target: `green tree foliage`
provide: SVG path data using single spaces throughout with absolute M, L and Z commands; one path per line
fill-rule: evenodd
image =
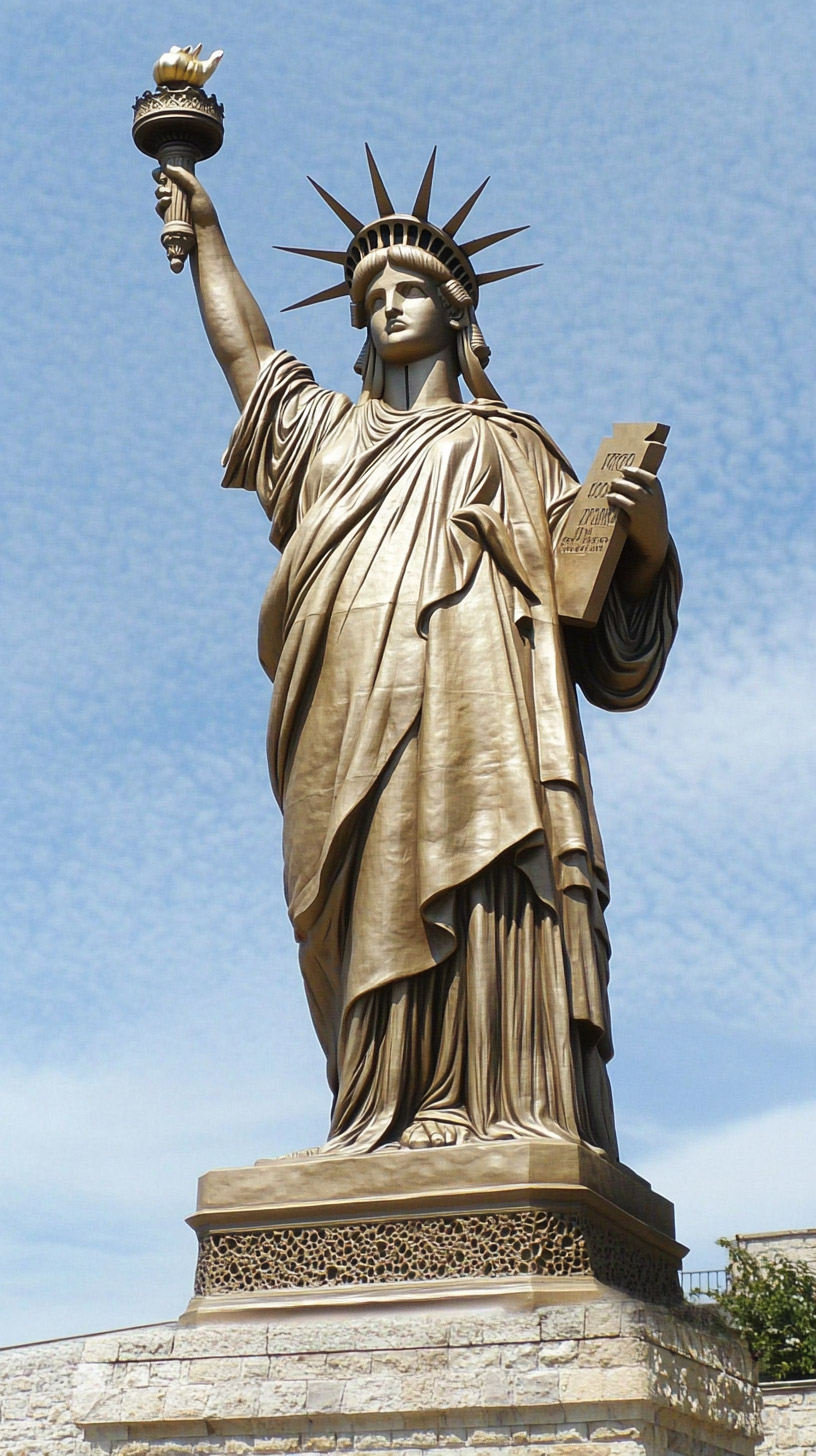
M 805 1263 L 776 1255 L 770 1258 L 754 1256 L 733 1240 L 719 1239 L 719 1244 L 727 1250 L 730 1262 L 730 1284 L 727 1290 L 716 1295 L 717 1303 L 741 1333 L 759 1362 L 760 1380 L 785 1380 L 816 1378 L 816 1277 Z

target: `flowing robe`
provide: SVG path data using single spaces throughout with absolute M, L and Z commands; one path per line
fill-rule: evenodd
M 597 628 L 564 633 L 554 604 L 553 541 L 578 486 L 568 464 L 537 421 L 488 400 L 399 412 L 379 399 L 358 404 L 318 386 L 306 366 L 277 350 L 262 370 L 226 453 L 224 484 L 258 491 L 282 556 L 260 612 L 260 660 L 274 684 L 268 738 L 270 776 L 283 816 L 285 891 L 313 1022 L 325 1053 L 334 1102 L 328 1149 L 366 1150 L 395 1140 L 415 1121 L 448 1123 L 457 1139 L 532 1136 L 579 1139 L 617 1155 L 606 1063 L 612 1053 L 608 1004 L 607 879 L 576 700 L 576 681 L 595 704 L 625 710 L 646 702 L 659 680 L 674 633 L 681 578 L 673 548 L 649 598 L 628 604 L 614 582 Z

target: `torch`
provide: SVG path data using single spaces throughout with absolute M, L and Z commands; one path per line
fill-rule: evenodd
M 194 173 L 196 163 L 212 156 L 220 149 L 223 141 L 223 108 L 214 95 L 207 95 L 201 88 L 213 73 L 223 55 L 222 51 L 215 51 L 206 62 L 199 59 L 201 44 L 195 47 L 173 47 L 157 61 L 153 73 L 157 91 L 147 91 L 135 101 L 132 134 L 136 146 L 145 154 L 156 159 L 162 169 L 173 164 Z M 170 201 L 165 215 L 161 238 L 172 272 L 181 273 L 186 259 L 196 244 L 187 195 L 170 179 Z

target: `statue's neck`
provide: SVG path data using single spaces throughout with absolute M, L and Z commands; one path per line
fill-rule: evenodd
M 462 402 L 457 373 L 451 349 L 447 349 L 439 354 L 415 361 L 409 365 L 384 364 L 383 400 L 394 408 L 402 410 L 410 410 L 450 402 Z

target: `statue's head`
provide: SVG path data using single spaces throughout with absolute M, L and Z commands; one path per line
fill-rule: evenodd
M 367 392 L 375 391 L 374 354 L 385 364 L 405 365 L 449 351 L 454 364 L 475 394 L 484 397 L 489 388 L 482 369 L 489 359 L 489 351 L 477 323 L 471 298 L 464 286 L 453 277 L 448 267 L 432 254 L 409 244 L 397 244 L 368 253 L 354 269 L 351 293 L 356 324 L 367 329 L 367 340 L 354 367 L 365 379 Z
M 441 229 L 428 220 L 436 148 L 432 154 L 410 214 L 397 214 L 368 147 L 366 149 L 374 193 L 381 216 L 366 226 L 316 183 L 312 184 L 353 235 L 345 252 L 300 248 L 284 249 L 341 264 L 344 271 L 343 282 L 290 306 L 296 308 L 338 297 L 350 295 L 352 325 L 367 330 L 368 337 L 355 367 L 367 378 L 373 353 L 386 362 L 404 363 L 452 348 L 466 383 L 478 397 L 497 397 L 483 370 L 490 354 L 474 316 L 480 287 L 536 265 L 477 275 L 470 258 L 484 248 L 524 229 L 509 229 L 460 245 L 454 238 L 486 184 L 482 183 Z
M 407 245 L 396 245 L 377 254 L 370 254 L 357 267 L 352 284 L 352 302 L 365 320 L 371 343 L 384 362 L 404 365 L 455 348 L 456 333 L 464 327 L 470 311 L 469 299 L 463 288 L 451 279 L 447 269 L 431 256 Z

